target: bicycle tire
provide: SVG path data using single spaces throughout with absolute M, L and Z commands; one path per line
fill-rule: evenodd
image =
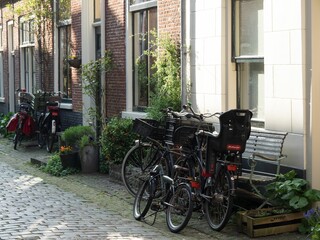
M 220 231 L 225 227 L 229 220 L 232 212 L 233 204 L 233 196 L 231 193 L 233 186 L 230 174 L 224 167 L 221 167 L 216 176 L 214 183 L 208 186 L 205 191 L 206 195 L 211 197 L 211 200 L 206 199 L 204 203 L 204 209 L 208 224 L 213 230 Z
M 193 205 L 191 189 L 189 185 L 185 184 L 180 184 L 176 189 L 169 202 L 169 205 L 166 211 L 166 222 L 168 227 L 171 232 L 176 233 L 177 233 L 184 229 L 187 225 L 192 215 L 193 209 Z
M 122 180 L 126 188 L 131 195 L 135 196 L 137 193 L 140 187 L 143 183 L 148 177 L 151 169 L 156 163 L 159 158 L 160 150 L 155 146 L 149 143 L 140 143 L 132 147 L 127 153 L 122 163 L 122 171 L 121 169 Z
M 22 136 L 22 131 L 20 127 L 18 127 L 15 132 L 15 134 L 13 138 L 14 146 L 14 150 L 17 150 L 17 146 L 19 141 L 20 143 Z
M 46 138 L 45 133 L 44 135 L 40 129 L 38 133 L 37 134 L 37 138 L 38 146 L 41 150 L 45 144 L 45 140 Z
M 45 134 L 46 130 L 46 124 L 45 126 L 43 122 L 44 120 L 44 115 L 40 115 L 39 119 L 38 120 L 38 128 L 37 137 L 38 147 L 42 149 L 45 144 L 46 138 Z
M 150 194 L 150 191 L 151 187 L 149 179 L 148 179 L 141 185 L 135 197 L 133 208 L 133 215 L 135 219 L 140 221 L 148 212 L 152 203 L 153 199 L 152 194 Z

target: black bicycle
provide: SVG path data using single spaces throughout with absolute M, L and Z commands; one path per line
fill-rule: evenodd
M 196 129 L 193 121 L 190 121 L 190 113 L 185 112 L 186 107 L 184 107 L 182 112 L 176 112 L 169 108 L 166 109 L 167 118 L 163 124 L 157 121 L 148 119 L 135 119 L 134 122 L 133 131 L 139 135 L 140 139 L 136 140 L 134 145 L 127 153 L 122 163 L 122 180 L 129 193 L 135 196 L 142 183 L 148 178 L 150 170 L 161 161 L 161 163 L 165 170 L 166 175 L 173 177 L 175 173 L 173 167 L 177 158 L 179 158 L 181 150 L 179 143 L 173 140 L 173 135 L 176 129 L 182 126 L 191 126 Z M 212 129 L 212 124 L 203 124 L 201 129 Z
M 42 108 L 40 115 L 38 119 L 38 145 L 41 149 L 45 144 L 47 152 L 52 152 L 54 144 L 58 141 L 58 137 L 57 133 L 61 131 L 60 109 L 59 106 L 61 98 L 59 93 L 50 93 L 44 92 L 38 95 L 39 100 L 39 104 Z
M 241 155 L 245 149 L 246 142 L 250 135 L 251 126 L 250 121 L 252 114 L 249 110 L 243 110 L 235 109 L 222 113 L 213 114 L 210 116 L 218 116 L 220 124 L 220 133 L 201 130 L 198 126 L 198 130 L 189 129 L 189 139 L 182 145 L 181 156 L 176 164 L 182 167 L 188 171 L 188 175 L 187 179 L 192 187 L 194 198 L 195 209 L 201 209 L 204 213 L 211 228 L 218 231 L 222 230 L 229 221 L 233 207 L 233 199 L 235 195 L 236 186 L 237 179 L 241 171 Z M 199 120 L 199 127 L 204 120 L 203 114 L 196 114 L 190 106 L 189 108 L 193 117 Z M 181 127 L 176 130 L 174 137 L 180 138 L 182 132 L 187 132 L 186 127 Z
M 151 225 L 155 222 L 158 211 L 166 211 L 166 223 L 171 232 L 177 233 L 186 227 L 191 217 L 193 209 L 192 195 L 190 185 L 184 182 L 176 181 L 166 175 L 165 175 L 161 165 L 156 165 L 150 172 L 149 177 L 141 186 L 135 197 L 133 208 L 133 217 L 137 220 L 148 222 L 151 218 Z

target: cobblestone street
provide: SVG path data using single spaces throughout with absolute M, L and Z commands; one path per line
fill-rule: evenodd
M 115 181 L 103 174 L 78 174 L 65 177 L 54 177 L 44 173 L 29 164 L 31 156 L 40 158 L 48 155 L 45 150 L 34 147 L 27 147 L 21 146 L 17 151 L 13 150 L 12 143 L 6 139 L 0 138 L 0 209 L 0 239 L 24 239 L 28 240 L 41 239 L 210 239 L 250 239 L 244 234 L 238 233 L 234 224 L 230 223 L 223 231 L 219 232 L 212 231 L 208 226 L 204 218 L 200 220 L 195 213 L 190 223 L 180 234 L 173 234 L 166 227 L 164 216 L 160 215 L 153 226 L 148 225 L 134 220 L 132 216 L 132 207 L 133 197 L 128 194 L 121 183 Z M 305 239 L 305 237 L 295 233 L 259 238 L 260 239 L 292 239 Z

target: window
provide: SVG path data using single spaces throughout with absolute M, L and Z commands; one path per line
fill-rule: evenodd
M 59 36 L 59 91 L 63 92 L 65 94 L 66 98 L 72 98 L 72 86 L 71 71 L 70 66 L 67 61 L 71 46 L 70 47 L 71 29 L 71 25 L 65 25 L 67 26 L 63 26 L 59 27 L 58 38 Z
M 132 13 L 132 46 L 133 44 L 132 51 L 133 60 L 134 65 L 133 70 L 133 110 L 138 111 L 142 111 L 148 106 L 149 102 L 150 95 L 152 91 L 152 87 L 149 80 L 152 73 L 151 67 L 153 63 L 152 57 L 144 54 L 144 52 L 150 48 L 149 43 L 155 37 L 152 35 L 152 31 L 157 31 L 157 1 L 149 1 L 144 4 L 139 4 L 139 7 L 133 4 L 129 7 Z M 143 2 L 141 1 L 134 1 L 137 2 Z
M 61 22 L 67 21 L 71 19 L 71 0 L 59 0 L 57 1 L 58 7 L 57 5 L 58 13 L 58 18 L 57 16 L 58 23 L 63 23 Z
M 30 92 L 36 92 L 36 86 L 35 67 L 34 46 L 35 48 L 34 41 L 34 34 L 33 27 L 34 21 L 32 20 L 28 20 L 20 19 L 20 39 L 21 61 L 21 88 L 23 88 Z
M 236 63 L 237 75 L 237 108 L 247 108 L 253 110 L 253 118 L 264 120 L 264 64 L 263 51 L 264 47 L 263 38 L 264 25 L 263 20 L 263 0 L 233 0 L 233 59 Z
M 58 55 L 59 59 L 58 66 L 59 75 L 58 80 L 58 87 L 59 91 L 63 92 L 65 98 L 70 99 L 72 98 L 72 87 L 71 68 L 67 61 L 69 55 L 71 51 L 71 0 L 58 0 L 57 2 L 58 16 L 57 20 L 58 28 Z
M 34 22 L 33 20 L 23 21 L 22 19 L 21 24 L 21 43 L 20 43 L 21 45 L 26 44 L 33 44 L 34 42 L 34 35 L 33 26 Z
M 1 23 L 0 26 L 0 101 L 3 101 L 4 93 L 3 73 L 3 28 Z
M 100 0 L 94 0 L 94 22 L 99 22 L 101 19 L 101 15 L 100 4 Z

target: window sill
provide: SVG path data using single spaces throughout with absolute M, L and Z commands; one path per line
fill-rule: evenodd
M 73 106 L 72 107 L 72 103 L 60 103 L 60 109 L 72 110 Z
M 122 113 L 122 118 L 129 118 L 133 119 L 138 118 L 146 118 L 146 115 L 148 115 L 144 112 L 129 112 L 125 111 L 123 112 Z
M 5 102 L 5 98 L 4 97 L 0 97 L 0 103 L 4 103 Z

